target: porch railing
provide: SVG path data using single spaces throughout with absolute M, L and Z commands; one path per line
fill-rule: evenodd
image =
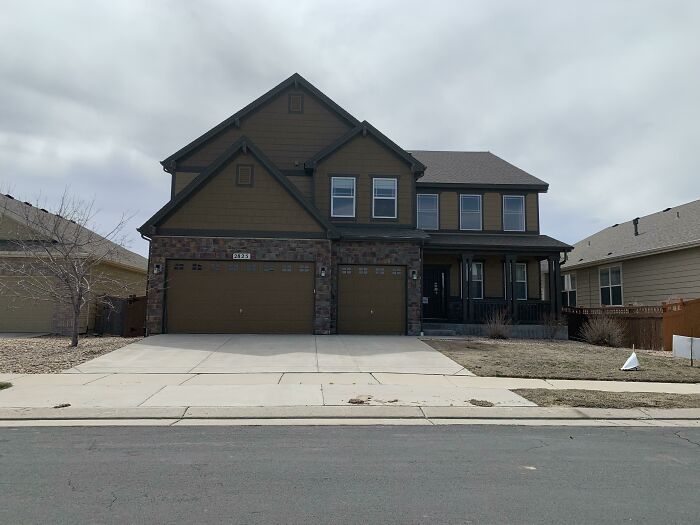
M 482 300 L 473 300 L 473 323 L 484 323 L 489 316 L 500 311 L 506 311 L 514 323 L 527 324 L 539 324 L 551 313 L 549 301 L 534 300 L 520 301 L 517 302 L 517 312 L 514 317 L 510 311 L 511 302 L 501 299 L 486 299 Z

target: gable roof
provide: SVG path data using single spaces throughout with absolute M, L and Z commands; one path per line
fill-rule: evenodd
M 337 232 L 331 223 L 314 207 L 307 201 L 299 191 L 277 167 L 245 135 L 236 141 L 216 160 L 205 170 L 196 177 L 181 191 L 138 229 L 140 233 L 147 235 L 155 233 L 155 229 L 158 224 L 177 209 L 200 189 L 204 186 L 207 181 L 221 170 L 240 152 L 250 152 L 287 191 L 319 224 L 325 228 L 331 238 L 337 237 Z
M 365 120 L 339 138 L 336 142 L 328 146 L 320 151 L 310 159 L 305 162 L 305 167 L 311 169 L 316 167 L 318 163 L 340 149 L 354 138 L 360 134 L 364 136 L 368 134 L 372 136 L 382 144 L 411 166 L 412 172 L 415 174 L 423 173 L 426 168 L 420 161 L 396 144 Z
M 638 235 L 634 235 L 634 222 L 630 221 L 606 228 L 576 243 L 566 262 L 561 268 L 572 269 L 681 249 L 700 246 L 700 199 L 685 204 L 638 218 Z
M 240 120 L 270 101 L 290 86 L 301 86 L 311 93 L 335 113 L 354 127 L 358 125 L 359 121 L 349 113 L 338 105 L 299 74 L 295 73 L 288 78 L 210 130 L 162 161 L 161 165 L 167 168 L 171 165 L 209 140 L 232 126 L 237 126 Z
M 548 184 L 504 160 L 490 152 L 437 151 L 411 150 L 413 156 L 427 166 L 424 175 L 416 182 L 420 184 L 453 184 L 476 185 L 481 187 L 500 186 L 547 191 Z
M 114 255 L 104 259 L 104 262 L 124 266 L 138 270 L 147 271 L 148 260 L 140 255 L 125 248 L 74 222 L 52 213 L 42 208 L 38 208 L 30 203 L 18 200 L 11 196 L 0 193 L 0 218 L 5 215 L 15 222 L 42 236 L 45 232 L 39 231 L 32 217 L 46 214 L 67 228 L 77 228 L 75 239 L 94 239 L 94 247 L 97 252 L 101 249 L 112 251 Z M 0 251 L 17 251 L 17 245 L 10 239 L 0 239 Z M 35 239 L 21 239 L 31 242 Z M 59 239 L 50 239 L 55 242 Z

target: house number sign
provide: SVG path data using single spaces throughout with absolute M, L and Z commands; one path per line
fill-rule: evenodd
M 233 253 L 233 257 L 232 255 L 233 260 L 249 260 L 251 259 L 251 255 L 250 253 L 242 252 L 236 252 L 238 253 Z

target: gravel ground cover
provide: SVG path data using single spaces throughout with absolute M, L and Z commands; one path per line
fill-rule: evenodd
M 57 373 L 73 367 L 99 356 L 110 352 L 141 339 L 142 338 L 102 337 L 89 337 L 81 338 L 77 348 L 70 347 L 70 338 L 58 336 L 43 336 L 34 338 L 14 339 L 0 339 L 0 373 Z
M 637 392 L 612 392 L 580 390 L 576 389 L 560 390 L 536 389 L 517 389 L 512 391 L 541 406 L 560 406 L 594 408 L 662 408 L 666 409 L 681 408 L 700 408 L 700 394 L 641 393 Z
M 513 377 L 555 379 L 574 379 L 700 383 L 700 366 L 689 367 L 689 360 L 672 357 L 670 352 L 643 350 L 636 350 L 641 367 L 638 371 L 623 372 L 619 370 L 631 353 L 632 349 L 601 347 L 573 341 L 531 340 L 494 340 L 486 338 L 461 338 L 457 339 L 425 339 L 426 343 L 479 376 Z

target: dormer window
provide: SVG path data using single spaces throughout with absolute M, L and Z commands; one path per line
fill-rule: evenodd
M 342 218 L 355 218 L 355 201 L 356 179 L 353 177 L 331 177 L 331 216 Z
M 521 195 L 503 195 L 503 227 L 504 231 L 525 231 L 525 197 Z
M 397 179 L 393 178 L 375 178 L 373 181 L 373 218 L 386 218 L 395 219 L 397 216 Z

